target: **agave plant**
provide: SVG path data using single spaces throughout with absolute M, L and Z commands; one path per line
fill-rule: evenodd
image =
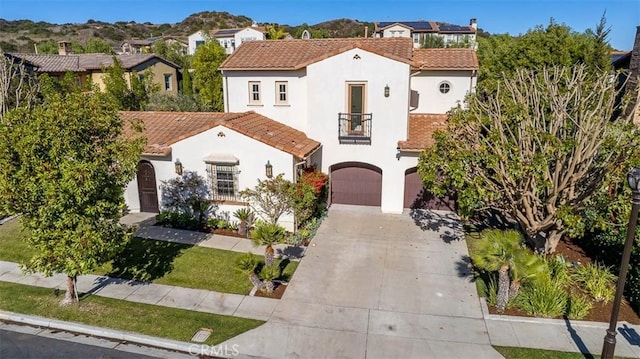
M 254 287 L 260 288 L 263 286 L 263 282 L 259 278 L 255 271 L 258 263 L 252 253 L 247 253 L 237 258 L 235 265 L 236 269 L 241 272 L 247 275 Z
M 260 276 L 264 282 L 264 287 L 267 293 L 272 293 L 275 287 L 274 280 L 280 277 L 280 270 L 279 266 L 273 265 L 271 266 L 264 266 L 261 271 Z
M 255 246 L 266 245 L 265 254 L 265 265 L 268 267 L 274 265 L 274 252 L 273 245 L 284 242 L 285 236 L 285 229 L 278 225 L 261 221 L 257 223 L 254 230 L 250 234 Z

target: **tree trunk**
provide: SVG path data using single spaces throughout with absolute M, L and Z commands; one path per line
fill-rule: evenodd
M 498 312 L 503 312 L 506 307 L 509 297 L 509 278 L 508 274 L 509 266 L 504 264 L 499 271 L 499 277 L 497 299 L 497 308 L 496 308 Z
M 258 275 L 252 272 L 253 273 L 249 274 L 249 279 L 253 285 L 255 287 L 259 289 L 263 286 L 263 282 L 259 279 Z
M 67 288 L 64 299 L 62 300 L 61 305 L 65 306 L 66 305 L 70 305 L 76 302 L 75 285 L 76 276 L 67 276 L 67 282 L 66 280 Z
M 550 254 L 554 253 L 559 242 L 562 237 L 562 232 L 557 230 L 552 230 L 547 233 L 547 238 L 544 245 L 544 253 L 546 254 Z
M 268 245 L 265 250 L 265 266 L 267 266 L 268 267 L 273 265 L 274 263 L 274 250 L 272 246 L 270 245 Z
M 273 281 L 271 280 L 267 281 L 265 281 L 265 288 L 266 292 L 270 294 L 271 293 L 274 291 L 275 285 Z
M 245 236 L 247 233 L 247 222 L 243 220 L 241 220 L 238 226 L 238 235 Z
M 511 299 L 515 298 L 518 294 L 520 285 L 520 282 L 517 280 L 512 280 L 509 289 L 509 298 Z

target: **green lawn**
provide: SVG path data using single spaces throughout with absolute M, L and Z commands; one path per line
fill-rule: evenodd
M 134 238 L 122 250 L 115 260 L 97 269 L 94 274 L 110 276 L 192 288 L 239 294 L 248 294 L 252 286 L 246 275 L 235 270 L 235 262 L 243 253 L 167 242 Z M 0 260 L 23 263 L 28 260 L 33 253 L 24 241 L 17 221 L 14 220 L 0 226 Z M 282 279 L 289 280 L 297 267 L 298 262 L 276 261 L 283 269 Z M 263 262 L 263 256 L 256 254 L 256 258 Z
M 97 326 L 139 333 L 181 341 L 189 342 L 194 333 L 201 328 L 211 328 L 213 332 L 205 344 L 212 345 L 217 344 L 261 325 L 263 321 L 225 316 L 131 302 L 95 296 L 85 296 L 78 304 L 62 308 L 59 304 L 65 292 L 56 297 L 51 289 L 28 286 L 19 284 L 0 282 L 0 308 L 8 311 L 82 323 Z
M 497 351 L 507 359 L 583 359 L 600 358 L 600 354 L 593 355 L 569 352 L 564 352 L 547 350 L 513 347 L 509 347 L 493 346 Z M 624 359 L 624 358 L 615 356 L 615 358 Z

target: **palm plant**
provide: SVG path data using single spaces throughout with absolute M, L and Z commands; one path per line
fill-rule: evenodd
M 240 221 L 238 228 L 238 234 L 242 235 L 246 235 L 249 227 L 253 224 L 254 217 L 253 213 L 250 208 L 246 207 L 234 211 L 233 215 Z
M 255 272 L 258 263 L 252 253 L 246 253 L 236 259 L 235 267 L 239 271 L 247 275 L 254 287 L 260 288 L 264 285 Z
M 499 312 L 503 312 L 509 299 L 509 293 L 510 283 L 509 272 L 514 262 L 514 258 L 517 252 L 522 250 L 521 244 L 522 240 L 521 234 L 514 230 L 503 231 L 501 230 L 487 230 L 481 233 L 481 237 L 473 251 L 471 257 L 475 266 L 481 269 L 492 272 L 497 271 L 499 275 L 498 284 L 497 304 L 496 307 Z
M 541 276 L 547 269 L 547 263 L 539 256 L 533 253 L 528 248 L 521 248 L 515 252 L 510 262 L 509 272 L 511 281 L 509 292 L 509 299 L 514 299 L 518 294 L 520 286 L 524 282 Z
M 272 293 L 275 287 L 274 280 L 280 277 L 280 270 L 279 266 L 274 265 L 270 266 L 264 266 L 259 276 L 264 280 L 264 287 L 267 293 Z
M 254 231 L 253 229 L 250 234 L 252 240 L 255 246 L 265 245 L 266 247 L 264 256 L 265 258 L 265 265 L 268 267 L 274 265 L 274 252 L 273 245 L 283 242 L 285 237 L 285 229 L 278 225 L 261 221 L 256 224 Z

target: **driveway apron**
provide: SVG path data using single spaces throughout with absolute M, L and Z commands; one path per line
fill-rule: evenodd
M 236 344 L 241 354 L 246 356 L 274 358 L 470 358 L 502 358 L 490 345 L 479 301 L 468 267 L 468 254 L 457 218 L 450 212 L 420 211 L 409 214 L 384 214 L 376 207 L 333 205 L 275 310 L 266 324 L 227 341 L 228 345 Z

